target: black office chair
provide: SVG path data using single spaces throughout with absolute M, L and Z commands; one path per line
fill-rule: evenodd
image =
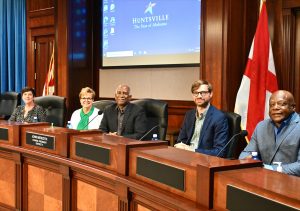
M 155 128 L 142 140 L 151 140 L 153 134 L 158 134 L 159 141 L 160 140 L 165 140 L 168 124 L 168 104 L 165 102 L 159 100 L 153 99 L 141 99 L 132 101 L 131 102 L 144 108 L 148 121 L 148 130 L 146 131 L 149 131 L 154 127 L 158 125 L 159 126 Z
M 237 136 L 232 141 L 227 147 L 226 151 L 225 158 L 232 159 L 236 159 L 240 156 L 239 155 L 246 145 L 245 137 Z M 228 119 L 229 129 L 229 138 L 230 138 L 234 135 L 239 133 L 241 130 L 241 116 L 238 114 L 231 112 L 224 112 Z
M 98 100 L 100 101 L 95 101 L 93 102 L 93 106 L 97 108 L 102 111 L 104 111 L 105 107 L 113 104 L 114 103 L 116 102 L 113 100 Z
M 53 123 L 54 126 L 64 127 L 65 126 L 66 106 L 66 99 L 65 97 L 57 96 L 39 96 L 41 97 L 36 97 L 34 98 L 34 102 L 38 105 L 42 106 L 46 111 L 47 116 L 46 121 L 50 123 Z
M 5 92 L 0 95 L 0 117 L 1 117 L 7 120 L 8 119 L 9 119 L 14 110 L 17 106 L 21 104 L 21 94 L 17 92 Z

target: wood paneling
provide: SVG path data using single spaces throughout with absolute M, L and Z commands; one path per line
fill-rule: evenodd
M 300 35 L 299 30 L 300 24 L 300 17 L 299 13 L 300 9 L 300 0 L 267 0 L 267 6 L 269 18 L 269 24 L 270 34 L 274 57 L 275 66 L 279 85 L 279 88 L 287 90 L 293 93 L 295 98 L 297 111 L 299 112 L 300 99 L 300 95 L 299 72 L 300 72 L 299 61 L 300 49 L 299 51 Z
M 15 162 L 11 160 L 0 158 L 0 203 L 4 204 L 11 207 L 15 207 L 16 203 L 16 182 L 15 177 L 16 173 L 15 168 Z
M 207 0 L 202 2 L 202 27 L 201 54 L 201 77 L 211 82 L 214 87 L 214 91 L 213 104 L 220 109 L 227 111 L 233 111 L 235 99 L 245 67 L 250 47 L 256 27 L 259 1 L 255 0 L 250 1 L 246 0 L 242 1 L 238 0 L 219 0 L 211 1 Z
M 26 168 L 28 169 L 27 175 L 28 181 L 28 199 L 27 197 L 28 203 L 28 210 L 62 210 L 62 177 L 60 174 L 30 165 Z
M 27 0 L 27 10 L 30 11 L 34 11 L 41 10 L 51 8 L 55 7 L 54 6 L 54 0 Z
M 103 210 L 112 210 L 110 211 L 118 210 L 118 196 L 112 193 L 96 187 L 94 186 L 78 180 L 76 190 L 77 188 L 77 210 L 81 211 L 86 210 L 92 211 Z
M 26 14 L 27 40 L 27 85 L 35 88 L 37 95 L 41 95 L 43 91 L 43 87 L 48 69 L 50 60 L 55 33 L 54 16 L 55 18 L 54 0 L 27 0 L 26 2 L 27 8 Z

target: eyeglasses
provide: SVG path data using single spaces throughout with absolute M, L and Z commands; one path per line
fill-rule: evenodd
M 125 92 L 118 91 L 117 90 L 116 95 L 120 96 L 123 95 L 125 96 L 129 96 L 129 92 Z
M 81 100 L 85 100 L 90 101 L 94 99 L 92 98 L 87 98 L 83 97 L 82 99 L 81 97 Z
M 192 93 L 194 97 L 198 97 L 199 93 L 200 95 L 201 96 L 205 96 L 211 92 L 209 91 L 202 91 L 198 92 L 196 91 Z

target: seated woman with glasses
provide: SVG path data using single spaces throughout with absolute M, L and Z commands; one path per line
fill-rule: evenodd
M 101 122 L 103 116 L 102 111 L 101 111 L 93 106 L 93 104 L 92 104 L 94 100 L 95 94 L 94 90 L 89 87 L 84 87 L 86 88 L 82 88 L 80 94 L 79 92 L 79 97 L 82 108 L 79 109 L 73 112 L 70 122 L 71 124 L 71 128 L 79 130 L 98 129 Z
M 45 122 L 46 120 L 46 112 L 41 106 L 37 105 L 34 103 L 35 91 L 33 88 L 29 87 L 24 87 L 21 92 L 22 98 L 24 105 L 21 105 L 16 108 L 13 113 L 9 119 L 9 121 L 24 122 L 32 123 L 33 122 Z

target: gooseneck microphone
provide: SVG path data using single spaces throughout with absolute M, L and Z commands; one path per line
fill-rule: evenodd
M 90 123 L 91 122 L 96 118 L 104 112 L 100 110 L 99 110 L 97 115 L 90 120 L 85 126 L 85 127 L 82 128 L 85 129 Z
M 232 136 L 228 142 L 226 144 L 219 152 L 216 156 L 218 157 L 226 148 L 235 138 L 236 136 L 240 136 L 244 137 L 248 135 L 248 134 L 247 130 L 241 130 L 240 132 Z
M 156 125 L 153 127 L 142 136 L 139 140 L 140 141 L 144 139 L 142 138 L 144 138 L 152 131 L 156 128 L 160 126 L 158 125 Z

